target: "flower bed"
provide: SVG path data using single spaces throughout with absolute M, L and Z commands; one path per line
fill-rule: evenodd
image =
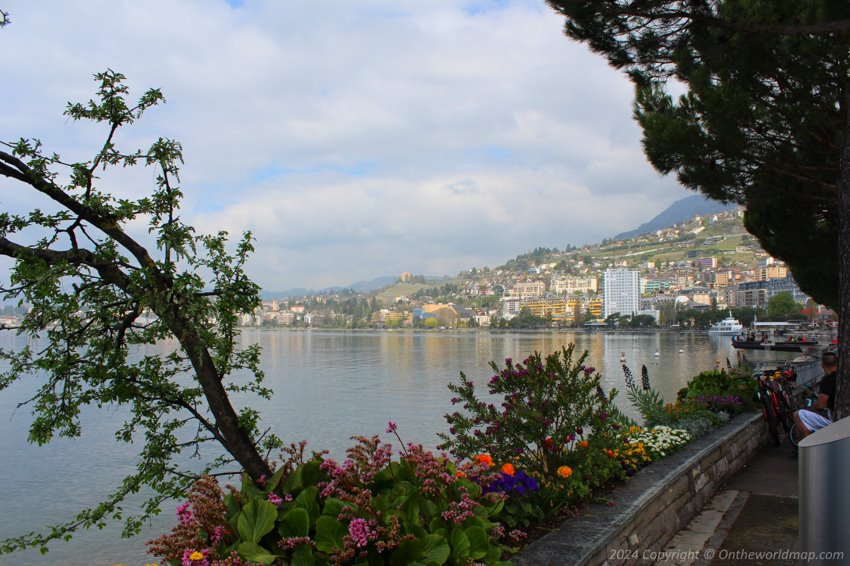
M 629 563 L 652 563 L 634 559 L 658 554 L 679 530 L 683 528 L 696 516 L 722 483 L 746 464 L 758 448 L 767 442 L 766 430 L 760 414 L 745 413 L 736 417 L 721 428 L 691 443 L 679 452 L 645 468 L 608 494 L 609 502 L 589 504 L 575 517 L 565 521 L 555 530 L 529 545 L 511 559 L 518 566 L 540 566 L 569 564 L 576 566 L 607 564 L 611 566 Z
M 251 563 L 304 565 L 341 564 L 508 564 L 502 557 L 517 552 L 526 542 L 527 533 L 537 525 L 557 523 L 630 476 L 647 478 L 650 462 L 667 462 L 671 455 L 722 422 L 740 408 L 725 388 L 711 388 L 712 378 L 703 375 L 694 391 L 685 391 L 676 403 L 665 405 L 651 386 L 644 367 L 639 389 L 625 366 L 629 398 L 645 418 L 642 427 L 624 415 L 614 402 L 616 391 L 603 392 L 596 369 L 585 365 L 586 353 L 576 356 L 572 345 L 545 357 L 535 353 L 519 364 L 507 359 L 503 368 L 491 363 L 495 374 L 488 380 L 486 396 L 479 399 L 474 383 L 461 373 L 460 384 L 450 384 L 458 410 L 446 415 L 449 429 L 440 448 L 452 453 L 434 454 L 417 445 L 403 444 L 392 421 L 387 429 L 402 445 L 396 461 L 391 447 L 376 438 L 359 438 L 341 464 L 321 452 L 306 456 L 304 442 L 285 451 L 273 476 L 254 481 L 243 475 L 241 489 L 229 485 L 225 493 L 211 477 L 200 480 L 178 512 L 179 523 L 171 533 L 151 542 L 151 552 L 173 565 L 234 566 Z M 715 383 L 731 382 L 724 373 L 716 373 Z

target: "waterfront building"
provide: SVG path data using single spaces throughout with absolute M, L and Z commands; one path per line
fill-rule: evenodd
M 604 318 L 616 313 L 624 315 L 631 315 L 639 310 L 639 296 L 640 288 L 638 271 L 622 269 L 609 269 L 604 272 L 603 283 Z

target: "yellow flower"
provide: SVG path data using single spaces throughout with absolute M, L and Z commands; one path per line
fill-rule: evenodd
M 201 552 L 197 551 L 193 551 L 189 556 L 190 561 L 196 561 L 203 560 L 204 556 Z
M 561 477 L 566 479 L 567 478 L 572 474 L 572 470 L 569 466 L 563 465 L 565 466 L 560 466 L 557 470 L 557 474 Z

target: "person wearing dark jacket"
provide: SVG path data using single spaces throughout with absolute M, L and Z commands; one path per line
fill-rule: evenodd
M 801 433 L 800 438 L 804 438 L 813 432 L 827 426 L 832 423 L 831 417 L 835 407 L 835 400 L 837 369 L 838 362 L 836 352 L 829 351 L 823 353 L 821 363 L 825 373 L 819 384 L 818 396 L 810 410 L 801 409 L 794 413 L 794 417 L 797 427 Z

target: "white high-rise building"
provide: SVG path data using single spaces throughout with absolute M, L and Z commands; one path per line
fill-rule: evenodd
M 606 318 L 612 314 L 619 313 L 623 315 L 632 315 L 640 309 L 639 300 L 639 272 L 623 269 L 610 269 L 605 271 L 603 279 L 604 295 L 603 293 L 604 307 L 603 316 Z

